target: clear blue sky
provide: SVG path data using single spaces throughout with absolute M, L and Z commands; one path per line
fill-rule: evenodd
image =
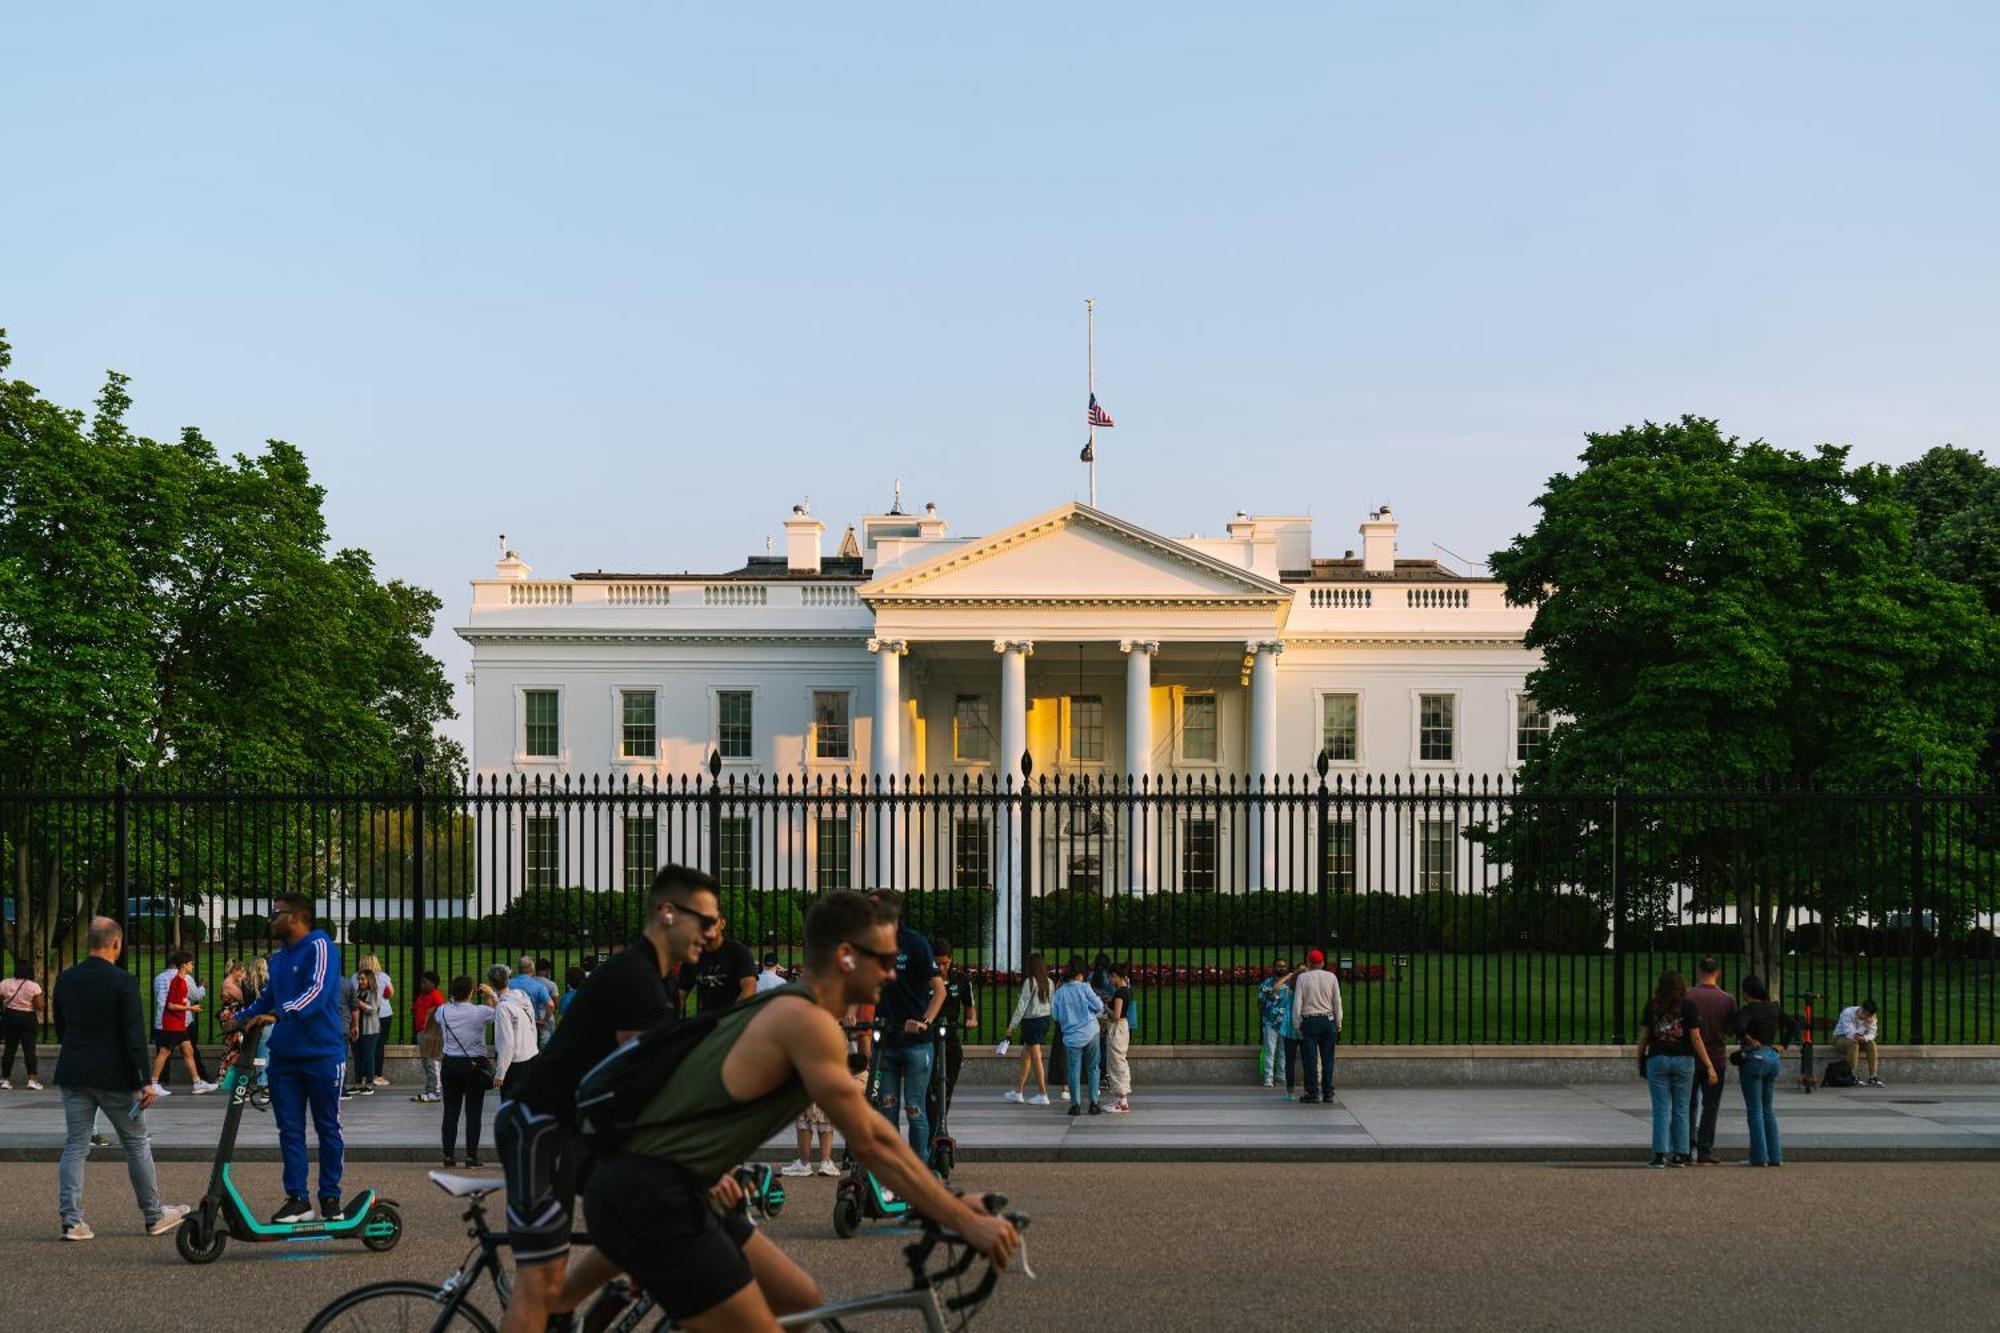
M 327 488 L 334 536 L 447 599 L 436 645 L 458 681 L 470 656 L 450 633 L 505 530 L 538 571 L 725 567 L 756 551 L 803 492 L 833 528 L 886 502 L 895 476 L 964 534 L 990 530 L 1082 493 L 1083 297 L 1099 299 L 1099 395 L 1121 424 L 1100 446 L 1103 506 L 1171 534 L 1216 533 L 1232 510 L 1314 513 L 1321 553 L 1344 550 L 1365 508 L 1394 503 L 1408 553 L 1486 554 L 1532 521 L 1531 499 L 1591 430 L 1696 411 L 1789 447 L 1833 440 L 1892 463 L 1944 441 L 2000 453 L 2000 172 L 2000 10 L 1993 6 L 1519 3 L 1309 6 L 796 6 L 372 5 L 301 19 L 246 5 L 222 16 L 168 6 L 28 5 L 8 17 L 0 114 L 0 311 L 24 378 L 81 405 L 110 366 L 136 376 L 137 426 L 158 435 L 195 423 L 232 451 L 278 435 L 301 445 Z

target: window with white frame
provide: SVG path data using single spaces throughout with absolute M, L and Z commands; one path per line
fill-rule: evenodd
M 657 753 L 657 692 L 649 689 L 627 689 L 621 691 L 621 718 L 620 757 L 652 759 Z
M 530 891 L 548 891 L 559 887 L 560 856 L 558 816 L 531 813 L 523 818 L 523 886 Z
M 1336 891 L 1353 891 L 1357 883 L 1358 853 L 1358 829 L 1354 817 L 1350 814 L 1330 816 L 1325 827 L 1325 849 L 1327 865 L 1327 883 L 1329 888 Z
M 1079 852 L 1069 856 L 1067 863 L 1067 886 L 1073 890 L 1094 892 L 1101 891 L 1103 880 L 1101 857 L 1095 853 Z
M 1104 760 L 1105 746 L 1103 705 L 1101 695 L 1070 695 L 1069 700 L 1069 732 L 1068 757 L 1072 762 L 1098 763 Z
M 848 760 L 851 756 L 851 695 L 844 690 L 816 690 L 812 695 L 813 739 L 813 757 L 822 760 Z M 885 724 L 893 724 L 893 720 L 887 720 Z
M 1425 891 L 1451 891 L 1455 886 L 1456 848 L 1456 831 L 1450 820 L 1423 819 L 1419 821 L 1419 887 Z
M 752 821 L 743 816 L 723 816 L 718 820 L 717 879 L 725 889 L 748 889 L 751 879 Z
M 1552 719 L 1549 711 L 1540 707 L 1527 695 L 1516 695 L 1515 740 L 1515 757 L 1517 762 L 1526 763 L 1546 740 L 1552 728 Z
M 1358 731 L 1358 695 L 1353 693 L 1328 693 L 1321 696 L 1322 749 L 1331 763 L 1357 763 L 1359 756 Z
M 746 690 L 723 690 L 716 693 L 717 715 L 716 749 L 723 760 L 742 760 L 752 758 L 753 730 L 753 693 Z
M 1182 759 L 1191 762 L 1215 762 L 1218 758 L 1217 696 L 1212 690 L 1184 693 L 1181 702 L 1180 740 Z
M 529 689 L 522 692 L 523 716 L 523 755 L 530 757 L 560 757 L 560 693 L 551 689 Z
M 820 815 L 816 822 L 816 881 L 818 890 L 822 893 L 852 888 L 852 826 L 850 816 L 845 813 Z
M 1217 820 L 1210 817 L 1191 817 L 1182 822 L 1181 875 L 1182 887 L 1188 889 L 1212 889 L 1216 887 L 1219 852 L 1219 833 Z
M 1455 696 L 1447 693 L 1427 693 L 1419 695 L 1419 710 L 1418 759 L 1422 762 L 1452 762 L 1455 758 Z
M 622 825 L 623 885 L 627 892 L 644 892 L 649 890 L 658 866 L 658 823 L 653 814 L 626 815 Z
M 993 886 L 992 825 L 990 819 L 982 814 L 956 816 L 953 825 L 953 883 L 955 888 L 989 888 Z
M 989 705 L 983 695 L 960 694 L 955 697 L 953 721 L 953 758 L 960 762 L 990 762 L 993 743 Z

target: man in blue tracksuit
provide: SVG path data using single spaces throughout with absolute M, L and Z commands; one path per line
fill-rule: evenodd
M 348 1048 L 345 1016 L 340 1009 L 341 958 L 329 935 L 316 928 L 311 900 L 299 894 L 276 897 L 270 917 L 272 936 L 283 945 L 269 960 L 269 984 L 241 1012 L 247 1050 L 257 1028 L 270 1023 L 268 1083 L 272 1109 L 279 1131 L 286 1201 L 272 1220 L 279 1224 L 310 1219 L 314 1214 L 306 1199 L 308 1165 L 305 1138 L 305 1112 L 309 1103 L 319 1148 L 319 1212 L 322 1219 L 339 1216 L 344 1147 L 340 1122 L 340 1100 Z

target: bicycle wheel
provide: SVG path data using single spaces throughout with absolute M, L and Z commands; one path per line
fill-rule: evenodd
M 442 1333 L 498 1333 L 493 1322 L 476 1307 L 462 1303 L 450 1312 L 448 1320 L 436 1286 L 420 1282 L 391 1280 L 363 1286 L 336 1298 L 314 1316 L 303 1333 L 424 1333 L 427 1329 Z

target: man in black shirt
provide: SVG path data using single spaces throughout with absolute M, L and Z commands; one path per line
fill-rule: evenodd
M 940 936 L 931 943 L 935 962 L 945 984 L 945 1000 L 938 1012 L 938 1025 L 944 1040 L 945 1075 L 941 1107 L 935 1091 L 929 1102 L 931 1125 L 936 1127 L 943 1111 L 948 1111 L 964 1060 L 963 1033 L 977 1026 L 976 994 L 966 974 L 955 967 L 951 942 Z
M 544 1050 L 525 1067 L 517 1088 L 495 1113 L 494 1137 L 507 1177 L 508 1224 L 517 1269 L 503 1328 L 509 1333 L 538 1333 L 569 1328 L 575 1305 L 617 1273 L 599 1254 L 587 1254 L 565 1278 L 576 1191 L 575 1096 L 580 1079 L 619 1044 L 674 1012 L 666 980 L 675 967 L 695 962 L 720 921 L 716 881 L 699 871 L 670 864 L 658 870 L 647 898 L 642 938 L 598 967 L 578 991 Z
M 882 1046 L 879 1056 L 876 1105 L 893 1125 L 898 1121 L 898 1105 L 907 1119 L 909 1145 L 921 1160 L 928 1161 L 930 1122 L 927 1107 L 934 1057 L 932 1028 L 945 1001 L 946 988 L 927 938 L 901 921 L 902 894 L 891 890 L 877 890 L 871 896 L 898 914 L 896 975 L 882 989 L 877 1007 Z
M 699 962 L 681 966 L 680 977 L 681 991 L 694 993 L 697 1015 L 725 1010 L 755 993 L 757 968 L 749 948 L 740 941 L 724 937 L 727 927 L 724 922 L 705 941 Z

